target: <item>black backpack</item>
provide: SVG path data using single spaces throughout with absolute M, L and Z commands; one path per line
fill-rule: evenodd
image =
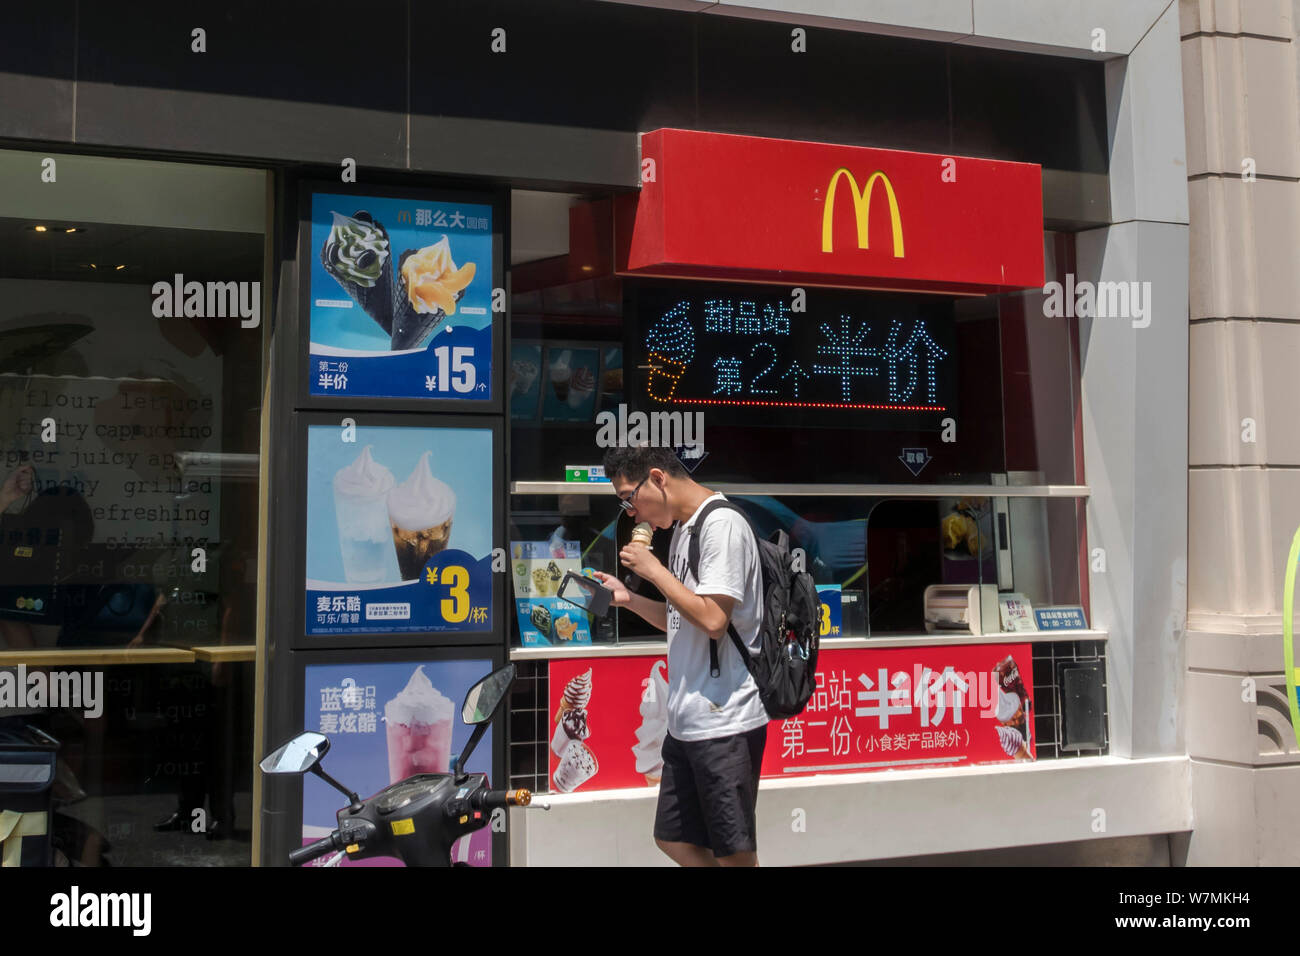
M 811 575 L 804 571 L 795 571 L 787 533 L 778 529 L 767 541 L 756 537 L 763 584 L 763 611 L 760 654 L 753 656 L 729 620 L 728 631 L 748 670 L 758 686 L 764 708 L 771 719 L 790 718 L 802 712 L 814 691 L 819 639 L 819 600 Z M 689 530 L 688 560 L 691 571 L 697 583 L 699 579 L 699 533 L 710 513 L 717 508 L 730 508 L 748 519 L 740 508 L 725 499 L 706 503 Z M 710 639 L 711 677 L 719 676 L 718 642 Z

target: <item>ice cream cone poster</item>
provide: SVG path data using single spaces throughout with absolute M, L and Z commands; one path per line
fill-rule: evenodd
M 594 417 L 599 367 L 599 351 L 595 349 L 577 349 L 551 345 L 547 350 L 545 357 L 542 408 L 543 422 L 588 422 Z
M 579 607 L 556 596 L 566 571 L 578 572 L 581 567 L 580 542 L 564 540 L 553 543 L 546 541 L 516 541 L 511 544 L 511 571 L 522 646 L 572 646 L 592 643 L 589 616 Z
M 507 374 L 508 399 L 513 420 L 534 421 L 537 417 L 541 386 L 542 350 L 540 346 L 514 343 L 511 348 L 510 364 Z
M 662 745 L 667 729 L 667 665 L 664 657 L 640 657 L 552 660 L 549 664 L 549 764 L 551 787 L 554 792 L 656 786 L 662 774 Z
M 474 728 L 460 720 L 460 706 L 468 689 L 493 669 L 489 659 L 473 660 L 420 660 L 310 665 L 305 668 L 304 730 L 324 732 L 331 745 L 322 767 L 332 776 L 365 797 L 417 773 L 448 773 L 451 759 L 464 748 Z M 326 836 L 336 825 L 336 812 L 347 802 L 339 792 L 314 775 L 304 775 L 302 845 Z M 453 844 L 452 859 L 478 866 L 492 865 L 490 827 L 479 830 Z M 483 739 L 475 746 L 466 770 L 491 775 L 494 727 L 490 724 Z M 373 866 L 402 866 L 397 858 L 379 857 L 342 865 Z M 328 855 L 315 862 L 318 866 L 330 860 Z
M 489 429 L 358 426 L 347 431 L 335 425 L 310 425 L 307 430 L 306 633 L 312 635 L 417 632 L 489 631 L 493 628 L 492 521 L 492 433 Z
M 422 397 L 482 401 L 491 398 L 493 250 L 493 207 L 484 204 L 342 194 L 312 193 L 309 244 L 309 392 L 313 395 L 406 398 Z

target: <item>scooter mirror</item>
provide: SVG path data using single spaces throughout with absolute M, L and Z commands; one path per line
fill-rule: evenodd
M 492 673 L 469 689 L 462 707 L 462 720 L 468 724 L 480 724 L 489 721 L 504 698 L 515 677 L 515 666 L 512 662 L 505 667 Z
M 316 732 L 306 732 L 297 736 L 263 759 L 259 766 L 264 773 L 303 773 L 314 767 L 327 752 L 330 745 L 328 738 L 323 734 Z

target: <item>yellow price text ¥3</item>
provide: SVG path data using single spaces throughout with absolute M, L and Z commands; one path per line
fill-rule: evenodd
M 431 585 L 440 583 L 448 587 L 448 596 L 440 601 L 441 616 L 447 623 L 459 623 L 465 621 L 470 612 L 470 600 L 468 592 L 470 577 L 467 569 L 458 565 L 449 565 L 442 568 L 440 572 L 432 568 L 426 569 L 426 582 Z
M 819 627 L 819 636 L 824 636 L 830 633 L 831 627 L 829 606 L 824 603 L 819 605 L 820 610 Z

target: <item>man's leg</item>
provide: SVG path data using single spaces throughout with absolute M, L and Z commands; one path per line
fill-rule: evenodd
M 656 845 L 675 862 L 680 866 L 709 867 L 723 865 L 713 854 L 710 850 L 698 845 L 682 842 L 667 841 L 656 838 Z
M 719 866 L 757 866 L 756 805 L 762 757 L 766 736 L 766 724 L 748 732 L 704 741 L 691 752 L 696 785 L 701 796 L 710 846 L 720 851 L 715 857 Z
M 707 829 L 701 811 L 696 781 L 683 745 L 669 734 L 665 739 L 662 751 L 664 765 L 661 778 L 654 830 L 655 843 L 658 848 L 681 866 L 717 866 L 712 853 L 705 845 L 708 841 Z
M 718 857 L 716 865 L 726 867 L 755 867 L 759 866 L 757 853 L 752 851 L 741 851 L 725 857 Z

